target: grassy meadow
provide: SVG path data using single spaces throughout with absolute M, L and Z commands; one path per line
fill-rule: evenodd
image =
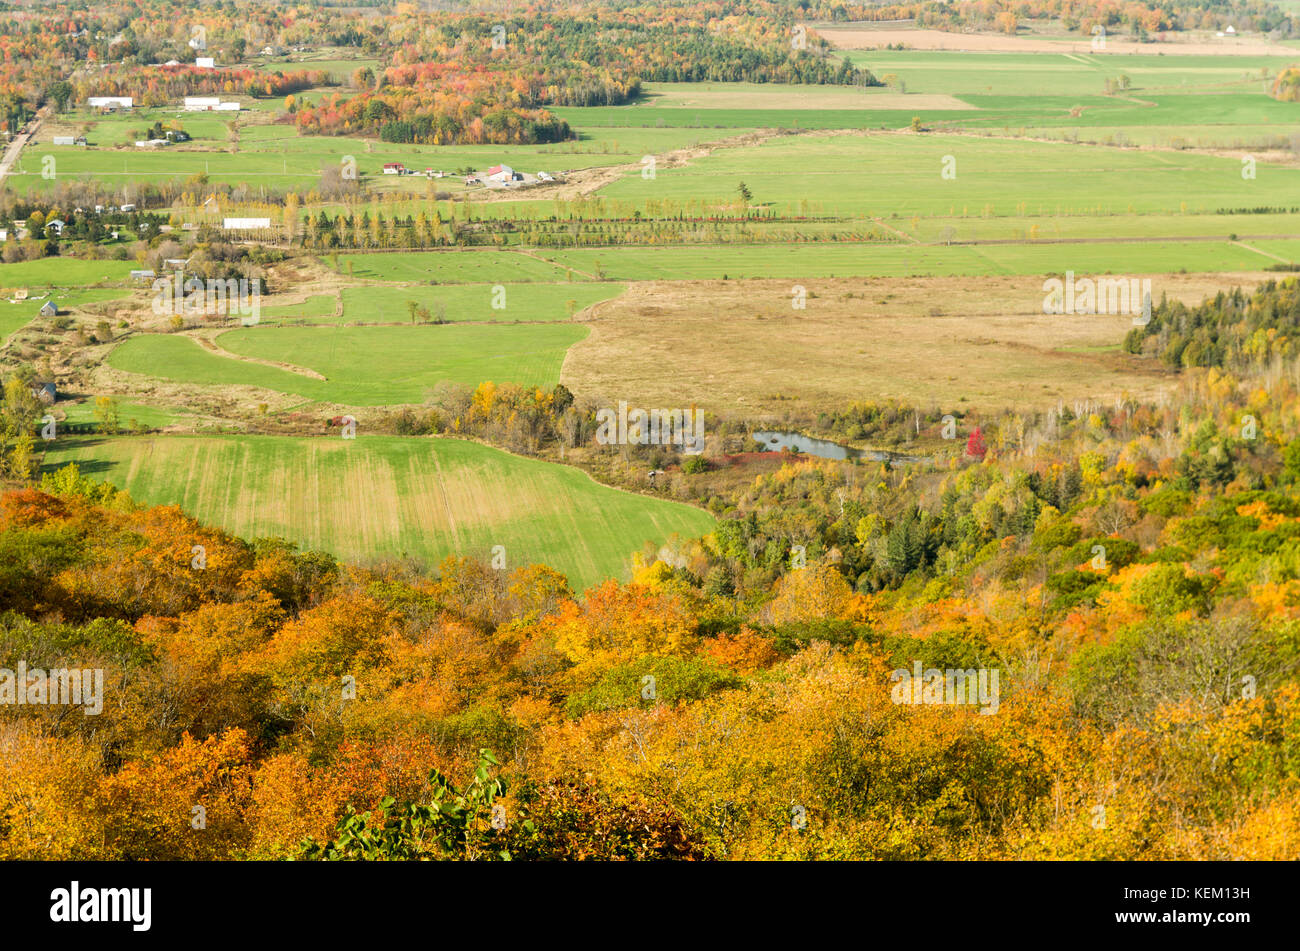
M 540 561 L 563 571 L 579 591 L 610 577 L 628 578 L 631 554 L 648 541 L 663 541 L 676 534 L 692 538 L 710 530 L 714 519 L 698 509 L 600 486 L 577 469 L 518 457 L 475 443 L 451 439 L 381 437 L 335 438 L 154 436 L 63 440 L 45 456 L 48 469 L 76 462 L 84 472 L 123 488 L 141 502 L 180 505 L 186 512 L 247 538 L 277 536 L 360 563 L 400 557 L 434 562 L 451 554 L 491 560 L 494 546 L 503 545 L 508 569 Z
M 473 386 L 485 380 L 531 386 L 554 386 L 567 349 L 587 334 L 587 328 L 575 324 L 539 324 L 508 326 L 473 324 L 382 327 L 258 327 L 228 331 L 215 338 L 227 355 L 204 348 L 196 339 L 182 335 L 143 335 L 130 338 L 111 353 L 107 364 L 118 370 L 173 382 L 220 386 L 253 386 L 302 397 L 308 400 L 355 406 L 367 406 L 423 402 L 438 383 L 448 381 Z M 309 371 L 311 375 L 267 364 L 277 363 Z

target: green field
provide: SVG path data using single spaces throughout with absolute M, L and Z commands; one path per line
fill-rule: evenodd
M 642 100 L 629 106 L 556 109 L 575 128 L 643 126 L 659 128 L 904 129 L 916 115 L 928 126 L 1060 136 L 1080 135 L 1087 140 L 1220 147 L 1237 143 L 1255 146 L 1282 141 L 1296 130 L 1297 104 L 1276 102 L 1267 96 L 1272 79 L 1289 60 L 1268 56 L 1169 56 L 1141 54 L 935 52 L 877 50 L 847 52 L 841 55 L 888 83 L 886 88 L 801 86 L 803 103 L 790 102 L 791 87 L 778 84 L 646 83 Z M 727 88 L 736 95 L 718 94 Z
M 309 400 L 360 406 L 421 403 L 439 382 L 448 381 L 473 386 L 487 380 L 533 386 L 555 386 L 567 348 L 587 336 L 588 328 L 570 324 L 488 325 L 450 324 L 441 326 L 381 327 L 260 327 L 228 331 L 217 338 L 220 347 L 239 356 L 286 363 L 318 372 L 324 380 L 274 367 L 211 353 L 189 337 L 174 335 L 143 335 L 130 338 L 110 354 L 108 364 L 119 370 L 172 381 L 212 385 L 249 385 L 300 396 Z
M 531 281 L 554 282 L 566 278 L 564 271 L 539 258 L 515 251 L 504 252 L 467 250 L 439 252 L 406 252 L 375 254 L 345 254 L 338 257 L 338 271 L 352 277 L 377 280 L 445 284 L 466 283 L 487 284 L 527 282 Z
M 119 426 L 124 430 L 130 429 L 133 420 L 140 428 L 151 429 L 160 429 L 178 422 L 187 414 L 158 406 L 118 400 L 117 409 Z M 65 406 L 61 403 L 67 422 L 80 424 L 100 422 L 95 414 L 95 405 L 92 399 L 83 402 Z
M 120 289 L 108 288 L 29 289 L 29 297 L 25 300 L 0 299 L 0 347 L 4 344 L 14 333 L 38 317 L 39 310 L 48 299 L 52 299 L 63 314 L 80 305 L 119 298 L 123 293 Z M 0 265 L 1 269 L 11 265 Z M 0 274 L 8 274 L 0 269 Z
M 878 50 L 847 52 L 843 54 L 851 63 L 871 69 L 877 78 L 896 77 L 910 93 L 944 93 L 963 97 L 970 94 L 1025 96 L 1065 96 L 1100 95 L 1105 89 L 1106 78 L 1130 77 L 1129 94 L 1157 92 L 1187 94 L 1218 90 L 1250 96 L 1261 92 L 1261 69 L 1273 76 L 1288 63 L 1286 59 L 1272 56 L 1101 54 L 1081 53 L 996 53 L 952 51 Z
M 584 249 L 546 253 L 558 263 L 584 269 L 599 267 L 608 278 L 624 281 L 657 280 L 704 280 L 753 278 L 886 277 L 921 275 L 1029 275 L 1058 273 L 1068 269 L 1081 273 L 1154 273 L 1180 271 L 1244 271 L 1264 269 L 1277 260 L 1224 240 L 1176 243 L 1013 244 L 968 246 L 926 246 L 891 244 L 814 244 L 783 246 L 728 246 Z
M 355 161 L 360 177 L 378 190 L 423 194 L 466 191 L 461 178 L 453 174 L 439 180 L 415 176 L 383 176 L 383 164 L 396 161 L 421 172 L 428 167 L 453 173 L 460 169 L 484 169 L 501 162 L 531 173 L 543 170 L 559 174 L 570 170 L 638 162 L 642 156 L 695 145 L 722 137 L 682 128 L 640 129 L 593 128 L 572 141 L 548 145 L 470 146 L 400 145 L 357 137 L 300 135 L 295 126 L 255 124 L 251 117 L 257 111 L 283 109 L 283 99 L 261 101 L 234 120 L 164 109 L 99 119 L 88 115 L 80 117 L 100 130 L 103 148 L 54 147 L 45 134 L 26 148 L 4 186 L 20 194 L 46 191 L 63 179 L 104 182 L 119 187 L 128 183 L 187 179 L 200 172 L 213 182 L 247 186 L 255 193 L 258 188 L 307 190 L 319 184 L 322 168 L 338 168 L 348 157 Z M 192 143 L 156 149 L 115 148 L 156 119 L 177 120 L 197 137 Z M 55 157 L 57 176 L 51 179 L 42 178 L 43 160 L 48 155 Z M 238 146 L 232 151 L 229 124 L 238 124 Z M 741 130 L 727 130 L 727 137 Z
M 99 284 L 122 284 L 128 280 L 130 270 L 138 265 L 128 261 L 88 260 L 66 257 L 53 257 L 0 265 L 0 287 L 7 288 L 28 287 L 80 287 Z
M 294 318 L 328 318 L 334 316 L 338 307 L 338 298 L 331 294 L 322 294 L 309 296 L 304 302 L 296 304 L 280 304 L 261 306 L 261 319 Z
M 579 591 L 608 577 L 629 577 L 630 555 L 648 541 L 662 542 L 675 533 L 691 538 L 710 531 L 714 519 L 697 509 L 600 486 L 579 470 L 516 456 L 474 443 L 450 439 L 383 437 L 333 438 L 163 436 L 60 440 L 46 455 L 47 469 L 77 461 L 84 473 L 126 489 L 135 499 L 152 504 L 176 504 L 194 516 L 247 538 L 278 536 L 361 563 L 408 556 L 432 562 L 454 553 L 490 562 L 494 546 L 504 545 L 507 569 L 542 561 L 566 573 Z
M 807 136 L 779 137 L 752 148 L 722 150 L 683 167 L 660 170 L 652 180 L 631 172 L 600 192 L 611 199 L 734 202 L 738 184 L 743 181 L 752 193 L 754 203 L 789 214 L 814 213 L 862 216 L 962 214 L 999 216 L 1149 213 L 1211 214 L 1221 208 L 1300 204 L 1300 168 L 1257 163 L 1255 179 L 1243 179 L 1240 159 L 1189 153 L 1149 152 L 958 136 L 879 134 L 829 137 Z
M 33 303 L 26 301 L 11 302 L 7 300 L 0 300 L 0 346 L 4 345 L 13 334 L 36 318 L 41 302 Z
M 623 285 L 608 283 L 417 286 L 388 287 L 375 285 L 346 288 L 342 291 L 344 311 L 342 318 L 316 318 L 313 323 L 338 322 L 356 322 L 402 323 L 410 321 L 409 301 L 427 307 L 436 320 L 440 315 L 447 322 L 545 322 L 566 321 L 579 311 L 597 302 L 615 297 L 626 289 Z M 505 305 L 496 309 L 494 302 Z

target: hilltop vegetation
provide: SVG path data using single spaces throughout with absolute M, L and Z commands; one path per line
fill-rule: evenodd
M 1300 816 L 1300 762 L 1293 747 L 1300 716 L 1300 430 L 1295 422 L 1300 383 L 1287 356 L 1233 349 L 1236 369 L 1185 369 L 1176 402 L 984 421 L 961 463 L 909 470 L 797 459 L 730 496 L 715 531 L 642 558 L 630 583 L 607 582 L 576 597 L 560 575 L 540 565 L 500 571 L 472 558 L 450 558 L 427 578 L 394 565 L 359 568 L 276 541 L 245 542 L 168 508 L 148 509 L 68 468 L 0 499 L 0 662 L 103 668 L 111 701 L 98 719 L 31 705 L 9 722 L 0 855 L 53 858 L 389 857 L 888 858 L 1295 858 Z M 980 705 L 900 703 L 893 670 L 997 669 L 1001 692 Z M 1288 321 L 1295 280 L 1203 305 L 1235 340 L 1270 332 Z M 386 798 L 413 803 L 433 837 L 404 835 Z M 423 806 L 455 800 L 463 823 L 449 829 Z M 854 408 L 845 417 L 861 426 L 889 425 L 897 414 Z M 206 807 L 206 834 L 190 833 L 193 804 Z
M 1300 146 L 1293 8 L 1254 0 L 963 0 L 872 5 L 834 0 L 594 0 L 462 5 L 318 0 L 0 4 L 0 131 L 10 134 L 0 202 L 0 859 L 656 859 L 1300 859 L 1300 277 Z M 42 669 L 101 672 L 103 705 L 11 701 Z M 609 428 L 628 408 L 661 420 L 699 420 L 699 445 L 645 429 Z M 199 112 L 189 95 L 223 97 L 227 109 Z

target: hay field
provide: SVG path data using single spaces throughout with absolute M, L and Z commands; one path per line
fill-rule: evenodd
M 692 538 L 710 530 L 713 517 L 692 507 L 600 486 L 578 469 L 518 457 L 473 442 L 434 438 L 360 437 L 356 439 L 228 436 L 151 436 L 104 439 L 64 439 L 45 456 L 49 469 L 77 461 L 83 472 L 128 490 L 135 499 L 153 504 L 175 504 L 203 521 L 219 525 L 243 537 L 281 536 L 309 549 L 326 550 L 357 564 L 407 556 L 431 563 L 453 554 L 491 561 L 493 545 L 505 546 L 507 569 L 542 561 L 566 573 L 578 591 L 609 577 L 628 578 L 631 554 L 648 541 L 663 541 L 675 533 Z
M 793 308 L 791 281 L 638 283 L 621 297 L 592 309 L 589 338 L 570 349 L 560 380 L 575 391 L 611 405 L 624 398 L 633 405 L 701 408 L 775 419 L 788 407 L 833 409 L 854 401 L 897 400 L 926 407 L 978 409 L 1043 408 L 1064 399 L 1154 395 L 1170 381 L 1161 367 L 1120 352 L 1121 339 L 1133 325 L 1131 316 L 1047 316 L 1042 313 L 1044 294 L 1042 277 L 805 280 L 806 309 Z M 1232 284 L 1252 286 L 1266 275 L 1150 275 L 1152 294 L 1193 302 Z

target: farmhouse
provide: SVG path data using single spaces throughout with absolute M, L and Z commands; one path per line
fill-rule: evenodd
M 57 401 L 57 389 L 55 383 L 51 381 L 39 381 L 32 384 L 31 389 L 32 395 L 38 399 L 42 403 L 47 405 L 52 404 Z
M 61 219 L 54 218 L 45 223 L 45 228 L 47 232 L 51 231 L 58 236 L 62 235 L 65 224 L 65 222 Z
M 383 167 L 383 174 L 398 174 L 396 175 L 406 174 L 406 169 L 402 163 L 386 163 Z
M 517 180 L 522 180 L 522 175 L 516 172 L 509 166 L 503 164 L 494 166 L 488 169 L 486 173 L 486 177 L 488 181 L 504 184 Z
M 267 217 L 240 217 L 236 218 L 223 218 L 223 230 L 266 230 L 271 228 L 271 219 Z
M 42 306 L 39 311 L 39 315 L 43 317 L 52 317 L 58 315 L 58 308 L 52 300 L 47 300 Z
M 87 101 L 90 108 L 112 111 L 120 108 L 128 110 L 133 108 L 133 97 L 126 97 L 99 96 L 97 97 L 89 97 Z

